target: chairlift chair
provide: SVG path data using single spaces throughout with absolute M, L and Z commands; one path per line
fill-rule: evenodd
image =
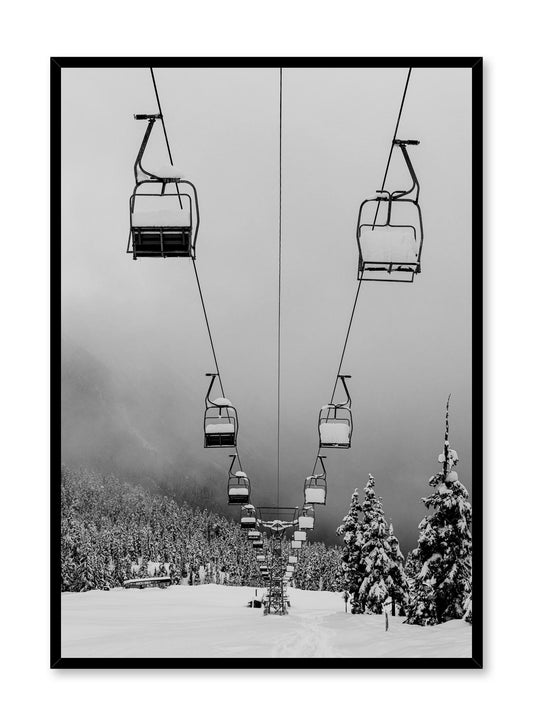
M 257 541 L 261 540 L 261 533 L 257 530 L 253 528 L 249 529 L 248 534 L 247 536 L 249 541 Z
M 323 461 L 326 457 L 318 454 L 312 474 L 305 479 L 304 488 L 304 504 L 316 504 L 325 505 L 327 494 L 327 480 L 325 467 Z M 317 473 L 317 467 L 321 467 L 321 472 Z
M 296 530 L 293 536 L 293 540 L 303 542 L 307 540 L 307 533 L 304 531 L 300 530 Z
M 143 167 L 143 157 L 155 122 L 162 119 L 162 114 L 136 114 L 134 118 L 148 123 L 134 166 L 135 186 L 129 201 L 130 225 L 127 252 L 133 255 L 134 260 L 140 257 L 164 258 L 169 257 L 190 257 L 194 260 L 200 219 L 197 191 L 193 183 L 183 178 L 177 169 L 173 164 L 167 164 L 149 171 Z
M 298 550 L 302 548 L 302 541 L 294 539 L 292 539 L 291 542 L 291 549 L 294 550 Z
M 290 564 L 288 564 L 286 568 L 286 572 L 288 573 L 292 573 L 296 570 L 295 569 L 294 565 Z
M 252 543 L 252 548 L 255 550 L 262 550 L 264 546 L 264 543 L 262 537 L 259 539 L 253 540 Z
M 312 504 L 308 504 L 303 507 L 301 512 L 298 518 L 298 526 L 300 530 L 312 530 L 314 527 L 315 516 L 314 505 Z
M 419 183 L 407 150 L 407 146 L 420 144 L 418 140 L 402 140 L 396 139 L 393 146 L 401 150 L 411 178 L 412 185 L 407 191 L 395 191 L 377 190 L 377 196 L 365 200 L 360 206 L 356 231 L 356 236 L 359 254 L 358 273 L 358 280 L 379 281 L 414 282 L 414 275 L 421 272 L 421 256 L 423 240 L 423 230 L 421 210 L 418 202 L 420 189 Z
M 252 504 L 248 504 L 241 507 L 241 513 L 240 524 L 242 529 L 251 529 L 255 528 L 256 524 L 256 515 L 255 508 Z
M 297 555 L 295 555 L 289 554 L 288 559 L 288 563 L 291 564 L 295 565 L 298 563 L 298 559 Z
M 233 473 L 233 468 L 237 455 L 235 454 L 230 454 L 231 463 L 228 474 L 228 504 L 248 504 L 251 491 L 251 487 L 250 482 L 245 472 L 239 470 Z
M 220 448 L 235 447 L 237 443 L 238 420 L 237 413 L 230 400 L 224 397 L 219 397 L 211 400 L 210 396 L 215 381 L 219 374 L 217 373 L 209 373 L 205 375 L 211 377 L 210 384 L 205 399 L 204 430 L 204 448 Z
M 265 563 L 266 561 L 266 555 L 263 553 L 257 553 L 256 556 L 256 561 L 259 563 Z
M 349 448 L 351 445 L 351 441 L 353 429 L 353 419 L 351 409 L 351 398 L 346 383 L 346 379 L 352 377 L 349 375 L 338 375 L 337 381 L 340 379 L 346 395 L 346 400 L 339 403 L 334 403 L 332 398 L 332 402 L 322 407 L 320 411 L 318 424 L 319 438 L 319 448 Z

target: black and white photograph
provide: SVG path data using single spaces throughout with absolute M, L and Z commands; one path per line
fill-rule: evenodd
M 481 668 L 483 664 L 482 511 L 482 59 L 478 57 L 405 58 L 94 58 L 51 58 L 52 275 L 51 660 L 52 668 Z

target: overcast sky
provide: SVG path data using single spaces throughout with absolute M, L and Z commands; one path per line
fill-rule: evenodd
M 422 272 L 412 285 L 363 283 L 343 370 L 350 374 L 355 428 L 351 450 L 328 452 L 328 507 L 318 509 L 318 536 L 332 541 L 332 533 L 346 512 L 354 485 L 363 488 L 371 471 L 388 518 L 393 520 L 405 551 L 416 543 L 417 525 L 425 511 L 418 499 L 431 493 L 426 481 L 439 469 L 436 459 L 442 448 L 444 405 L 451 392 L 451 440 L 460 457 L 458 476 L 471 489 L 471 71 L 467 69 L 414 69 L 398 136 L 421 139 L 411 154 L 422 187 L 420 196 L 425 230 Z M 208 460 L 227 467 L 227 450 L 204 451 L 201 427 L 207 372 L 214 369 L 191 260 L 138 260 L 125 254 L 128 231 L 128 199 L 133 187 L 133 163 L 145 128 L 132 114 L 157 111 L 148 69 L 63 69 L 63 193 L 62 284 L 64 333 L 118 373 L 161 378 L 188 403 L 176 418 L 176 440 L 186 440 L 193 463 Z M 175 163 L 198 188 L 202 220 L 197 247 L 197 261 L 227 395 L 238 409 L 241 426 L 239 444 L 243 465 L 252 480 L 256 504 L 275 504 L 276 457 L 279 69 L 155 69 Z M 283 128 L 283 224 L 281 386 L 281 505 L 300 504 L 304 479 L 315 461 L 318 411 L 329 399 L 355 291 L 357 257 L 354 229 L 360 202 L 380 187 L 407 69 L 285 69 Z M 145 164 L 168 161 L 160 130 L 152 136 Z M 406 189 L 407 174 L 401 162 L 391 165 L 388 189 Z

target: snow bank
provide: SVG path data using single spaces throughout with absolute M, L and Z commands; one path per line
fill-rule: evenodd
M 246 603 L 255 597 L 255 588 L 203 585 L 142 589 L 62 593 L 62 657 L 269 657 L 273 658 L 294 657 L 408 657 L 471 657 L 471 626 L 460 619 L 432 627 L 404 626 L 402 617 L 389 617 L 389 631 L 385 631 L 385 616 L 345 614 L 341 593 L 290 589 L 291 608 L 288 617 L 263 616 L 261 609 L 246 608 Z M 260 599 L 266 590 L 259 588 L 257 594 Z

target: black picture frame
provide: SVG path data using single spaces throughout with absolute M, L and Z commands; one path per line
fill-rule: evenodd
M 478 669 L 483 667 L 483 454 L 483 234 L 483 59 L 479 57 L 348 57 L 344 58 L 308 57 L 225 57 L 150 58 L 122 57 L 52 57 L 50 61 L 51 135 L 51 243 L 50 247 L 51 333 L 51 507 L 50 528 L 51 578 L 50 667 L 62 669 L 138 668 L 164 668 L 187 669 L 220 668 L 272 669 L 285 668 L 312 669 Z M 476 608 L 472 628 L 472 656 L 468 658 L 355 658 L 332 659 L 286 658 L 282 660 L 263 658 L 62 658 L 61 653 L 61 566 L 60 549 L 61 407 L 61 244 L 61 72 L 63 68 L 146 68 L 150 67 L 241 68 L 317 67 L 326 68 L 471 68 L 472 76 L 472 246 L 476 263 L 472 270 L 472 461 L 476 475 L 472 483 L 472 498 L 475 502 L 472 521 L 472 543 L 473 565 L 472 593 Z

